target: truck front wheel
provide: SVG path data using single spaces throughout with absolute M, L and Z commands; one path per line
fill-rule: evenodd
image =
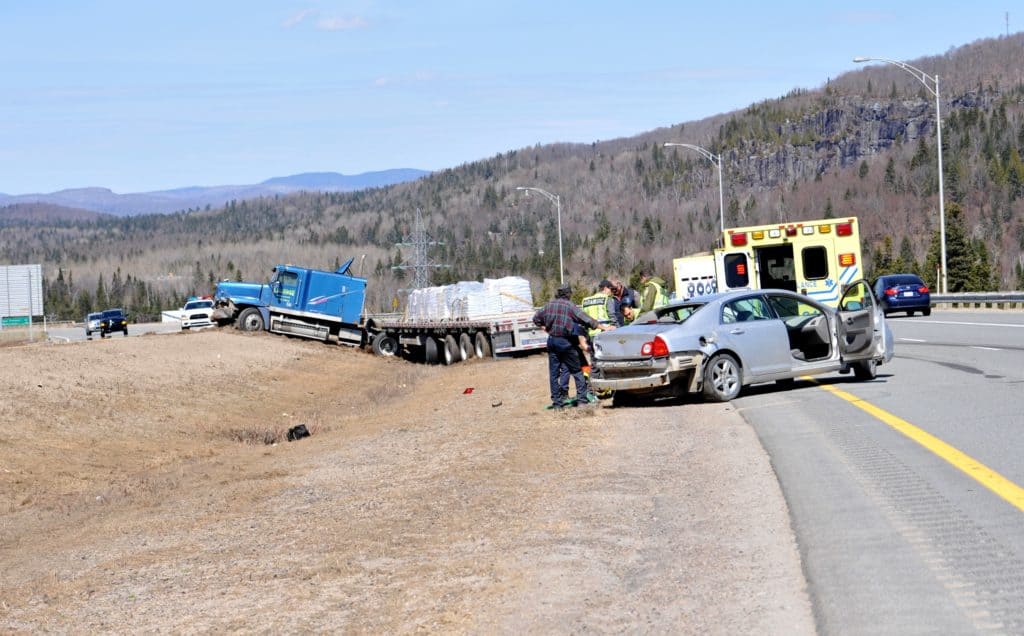
M 253 307 L 250 307 L 243 310 L 240 314 L 236 323 L 238 328 L 243 331 L 262 331 L 264 328 L 263 318 L 259 310 Z

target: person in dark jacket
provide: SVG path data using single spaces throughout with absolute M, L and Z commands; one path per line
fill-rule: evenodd
M 612 295 L 615 299 L 615 318 L 616 326 L 622 327 L 633 319 L 626 319 L 624 308 L 629 307 L 633 308 L 633 314 L 636 315 L 635 309 L 639 306 L 639 302 L 636 292 L 632 289 L 625 285 L 620 281 L 617 280 L 612 283 Z
M 556 292 L 555 298 L 535 313 L 533 320 L 534 324 L 543 327 L 548 334 L 547 345 L 549 368 L 549 384 L 552 403 L 550 408 L 559 409 L 569 405 L 567 391 L 563 394 L 559 381 L 559 369 L 564 363 L 575 383 L 577 400 L 593 403 L 597 401 L 597 397 L 588 392 L 586 380 L 582 371 L 582 362 L 575 342 L 578 336 L 574 334 L 579 324 L 587 328 L 606 330 L 615 327 L 611 325 L 602 325 L 586 314 L 571 301 L 572 291 L 570 285 L 563 285 Z

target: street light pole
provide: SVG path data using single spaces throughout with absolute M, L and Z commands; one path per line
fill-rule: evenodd
M 944 206 L 944 182 L 942 156 L 941 116 L 939 78 L 938 74 L 931 76 L 919 69 L 904 62 L 881 58 L 863 57 L 859 56 L 852 59 L 854 63 L 861 63 L 875 61 L 895 65 L 915 77 L 935 97 L 936 117 L 936 132 L 938 163 L 938 179 L 940 214 L 940 234 L 942 282 L 940 293 L 948 293 L 948 286 L 945 219 Z
M 515 190 L 522 191 L 527 194 L 531 191 L 536 192 L 544 196 L 554 203 L 556 207 L 558 234 L 559 258 L 560 284 L 564 285 L 565 281 L 564 276 L 563 248 L 562 245 L 562 230 L 560 206 L 560 197 L 543 189 L 536 187 L 528 187 L 518 186 Z
M 698 152 L 715 165 L 718 170 L 718 174 L 720 206 L 720 228 L 724 234 L 724 194 L 722 176 L 722 159 L 721 155 L 715 155 L 705 148 L 695 145 L 683 143 L 667 142 L 662 145 L 665 147 L 684 147 Z

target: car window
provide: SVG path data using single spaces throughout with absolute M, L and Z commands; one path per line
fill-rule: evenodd
M 770 319 L 773 317 L 763 298 L 759 296 L 754 296 L 735 300 L 724 305 L 722 311 L 722 323 L 744 322 Z
M 788 318 L 803 316 L 813 316 L 822 315 L 822 311 L 818 307 L 794 297 L 782 295 L 769 294 L 766 299 L 778 316 L 784 320 Z
M 919 277 L 912 275 L 903 275 L 899 276 L 893 276 L 890 281 L 889 285 L 923 285 L 923 281 Z
M 870 308 L 874 305 L 873 299 L 873 295 L 867 287 L 865 282 L 858 281 L 844 291 L 840 301 L 838 309 L 841 311 L 857 311 Z
M 681 323 L 685 321 L 704 305 L 702 304 L 689 304 L 681 306 L 669 306 L 657 309 L 655 312 L 659 323 Z

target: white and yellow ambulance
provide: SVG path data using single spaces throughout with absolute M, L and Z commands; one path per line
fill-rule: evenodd
M 673 259 L 675 298 L 684 299 L 728 290 L 778 288 L 794 291 L 835 307 L 845 286 L 864 277 L 858 222 L 855 217 L 730 228 L 723 231 L 721 246 L 710 252 Z

